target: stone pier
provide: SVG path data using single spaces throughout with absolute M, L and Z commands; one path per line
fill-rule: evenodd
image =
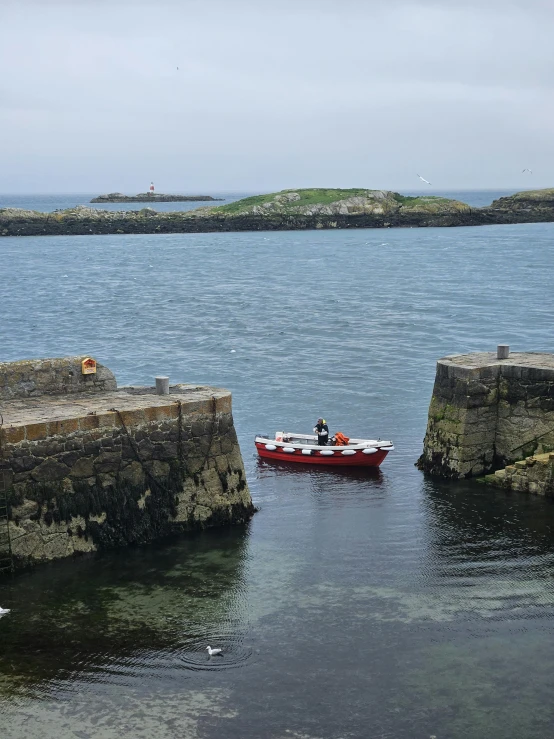
M 430 406 L 423 453 L 417 463 L 418 468 L 427 473 L 445 478 L 466 478 L 486 474 L 529 456 L 554 451 L 554 354 L 510 352 L 506 358 L 499 358 L 496 351 L 448 356 L 437 361 L 436 377 Z
M 98 363 L 93 374 L 84 374 L 83 357 L 0 364 L 0 411 L 3 421 L 0 431 L 0 494 L 7 500 L 12 560 L 17 567 L 74 554 L 147 541 L 200 528 L 246 522 L 254 512 L 233 422 L 230 393 L 223 389 L 188 384 L 170 385 L 168 394 L 158 395 L 154 387 L 118 387 L 112 372 Z

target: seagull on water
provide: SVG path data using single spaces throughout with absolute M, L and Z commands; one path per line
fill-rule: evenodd
M 421 180 L 429 185 L 431 185 L 432 184 L 420 175 L 418 174 L 417 173 L 417 177 Z
M 209 656 L 220 655 L 222 655 L 222 649 L 218 648 L 213 648 L 213 649 L 209 646 L 206 647 L 206 648 L 208 652 Z
M 0 607 L 0 616 L 3 615 L 9 614 L 10 613 L 10 609 L 7 609 Z
M 531 175 L 532 173 L 532 171 L 530 169 L 526 168 L 522 170 L 522 173 L 529 172 Z

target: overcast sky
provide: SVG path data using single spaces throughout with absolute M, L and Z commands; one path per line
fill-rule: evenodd
M 554 0 L 123 0 L 0 0 L 0 192 L 143 192 L 153 179 L 159 192 L 267 191 L 306 186 L 418 189 L 417 172 L 433 183 L 433 189 L 554 187 Z

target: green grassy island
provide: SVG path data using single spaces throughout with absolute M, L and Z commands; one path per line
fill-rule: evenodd
M 210 208 L 210 212 L 226 215 L 261 215 L 278 213 L 305 216 L 318 215 L 344 215 L 366 213 L 381 214 L 398 212 L 402 209 L 430 213 L 452 211 L 469 210 L 469 206 L 458 201 L 434 196 L 424 196 L 416 197 L 404 196 L 391 191 L 359 189 L 333 189 L 313 188 L 307 189 L 286 190 L 276 193 L 250 197 L 222 206 Z
M 387 190 L 310 188 L 285 190 L 275 193 L 253 196 L 221 206 L 204 206 L 187 212 L 162 212 L 146 207 L 136 211 L 110 211 L 83 206 L 47 213 L 11 208 L 0 209 L 0 236 L 93 234 L 182 233 L 364 228 L 467 226 L 539 222 L 554 222 L 554 189 L 521 192 L 495 200 L 489 207 L 475 208 L 457 200 L 428 195 L 407 196 Z

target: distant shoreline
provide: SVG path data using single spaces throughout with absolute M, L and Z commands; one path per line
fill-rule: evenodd
M 0 209 L 0 236 L 63 235 L 147 234 L 276 231 L 336 229 L 451 227 L 554 222 L 554 189 L 526 191 L 499 198 L 487 207 L 472 207 L 462 202 L 433 196 L 423 197 L 404 196 L 390 191 L 300 189 L 246 198 L 223 206 L 203 207 L 190 211 L 157 211 L 151 208 L 129 211 L 113 211 L 81 206 L 50 213 L 14 208 Z

